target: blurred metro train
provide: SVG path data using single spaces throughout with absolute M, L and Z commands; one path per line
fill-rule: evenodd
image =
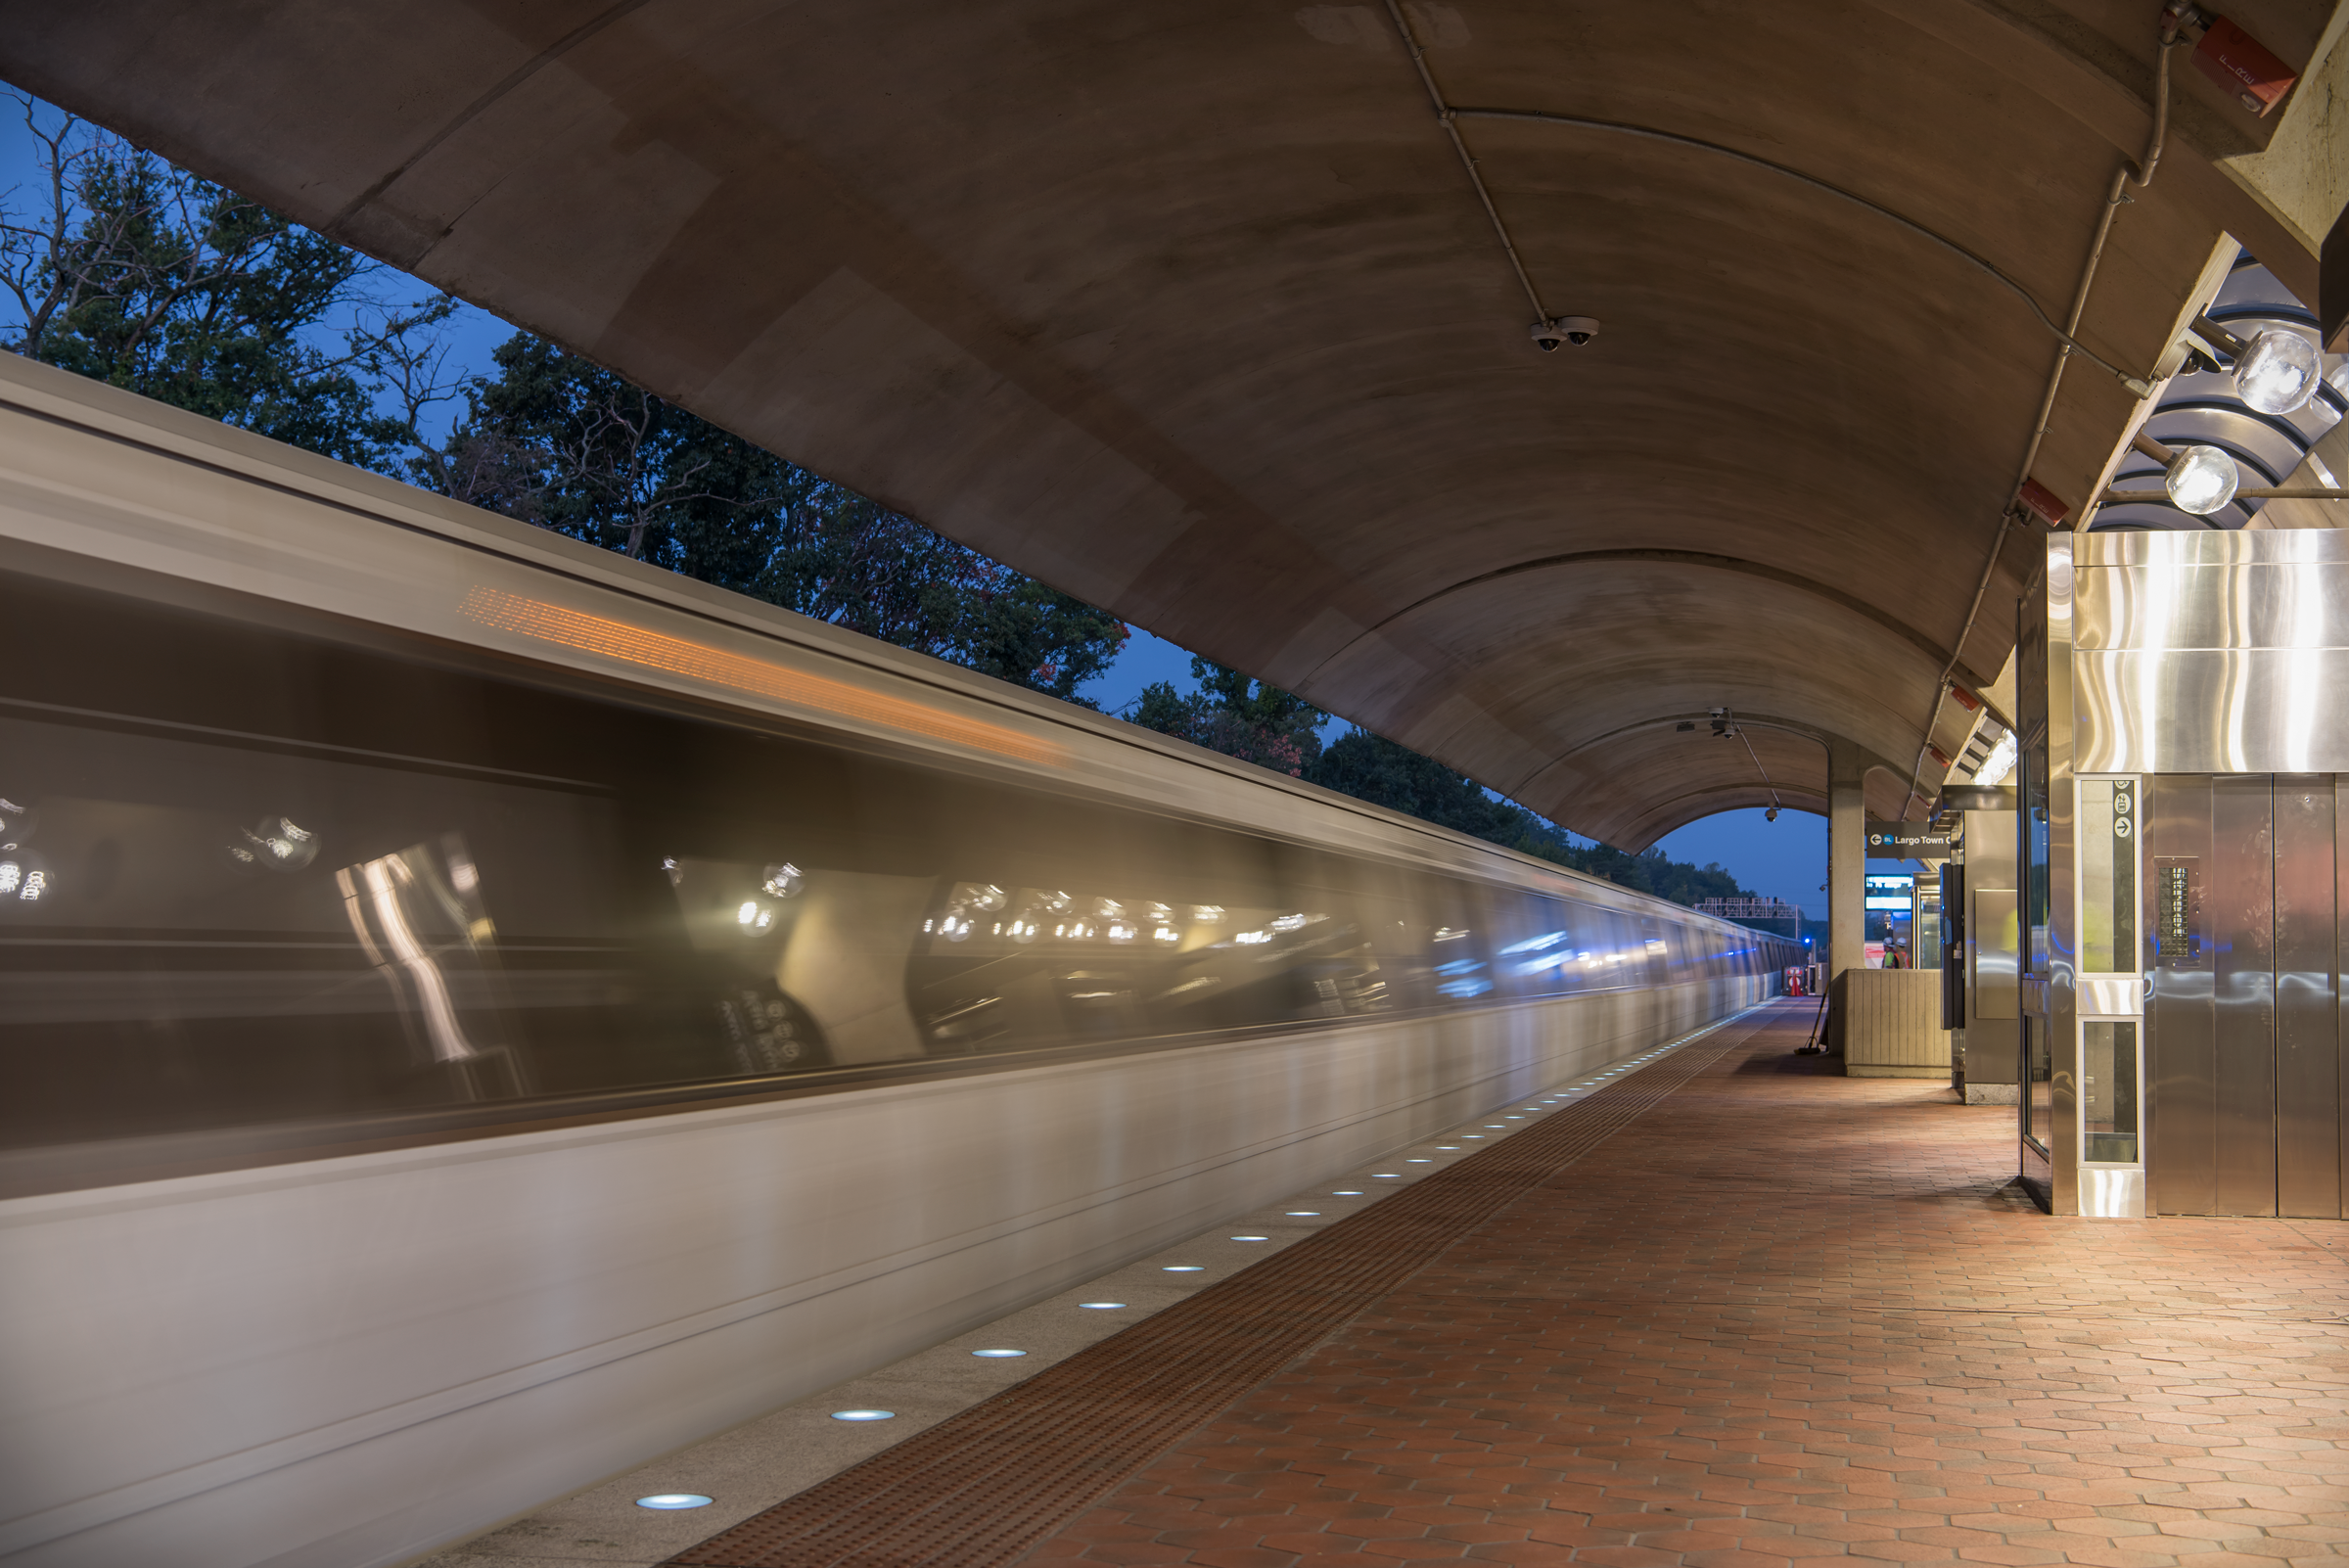
M 999 1314 L 1463 1116 L 1727 1016 L 1774 992 L 1787 945 L 36 365 L 0 355 L 0 1556 L 56 1565 L 389 1564 Z

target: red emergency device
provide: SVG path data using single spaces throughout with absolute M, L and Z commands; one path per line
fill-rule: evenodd
M 2193 62 L 2206 75 L 2235 95 L 2243 107 L 2263 118 L 2280 102 L 2296 80 L 2296 72 L 2232 21 L 2214 18 L 2194 53 Z

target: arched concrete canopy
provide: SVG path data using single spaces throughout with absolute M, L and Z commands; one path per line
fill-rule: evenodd
M 1629 848 L 1724 807 L 1766 803 L 1755 757 L 1782 795 L 1822 800 L 1828 739 L 1907 782 L 1946 665 L 1977 683 L 2002 666 L 2036 538 L 2015 529 L 1969 634 L 1965 621 L 2018 475 L 2067 309 L 2113 174 L 2147 138 L 2156 5 L 2087 0 L 2011 10 L 1991 0 L 1827 0 L 1800 7 L 1413 0 L 1404 5 L 883 0 L 831 8 L 763 0 L 88 1 L 0 13 L 0 68 L 11 79 L 606 363 L 713 419 L 1081 596 L 1446 761 L 1565 823 Z M 2316 265 L 2301 235 L 2221 165 L 2272 134 L 2178 58 L 2168 157 L 2116 225 L 2079 338 L 2132 374 L 2150 371 L 2224 232 L 2312 298 Z M 2083 502 L 2136 404 L 2116 379 L 2075 359 L 2033 474 Z M 1553 116 L 1456 120 L 1545 312 L 1602 319 L 1589 347 L 1535 352 L 1527 299 L 1400 37 L 1406 21 L 1448 104 Z M 2229 14 L 2294 65 L 2320 45 L 2332 5 L 2245 0 Z M 1723 705 L 1754 716 L 1755 753 L 1672 724 Z

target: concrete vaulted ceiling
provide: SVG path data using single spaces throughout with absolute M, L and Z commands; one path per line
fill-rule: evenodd
M 1874 767 L 1870 805 L 1898 812 L 1945 669 L 1977 686 L 2001 669 L 2040 530 L 2012 529 L 1969 634 L 1965 624 L 2032 434 L 2065 316 L 2113 175 L 2147 140 L 2158 7 L 2150 1 L 1823 0 L 1802 6 L 1466 0 L 1295 5 L 1205 0 L 866 0 L 837 6 L 752 0 L 86 0 L 70 5 L 0 4 L 0 74 L 623 373 L 691 409 L 1153 631 L 1301 693 L 1578 829 L 1634 849 L 1698 815 L 1771 800 L 1746 747 L 1675 725 L 1730 707 L 1787 804 L 1819 807 L 1830 768 Z M 2252 119 L 2179 53 L 2166 159 L 2116 224 L 2079 338 L 2132 374 L 2150 372 L 2225 234 L 2314 301 L 2313 244 L 2251 177 L 2278 121 Z M 2085 501 L 2138 402 L 2112 376 L 2074 359 L 2033 475 L 2060 496 Z M 1446 103 L 1561 117 L 1457 120 L 1545 312 L 1601 319 L 1590 346 L 1536 352 L 1530 304 L 1402 39 L 1406 23 Z M 2332 48 L 2332 4 L 2246 0 L 2230 14 L 2294 67 Z

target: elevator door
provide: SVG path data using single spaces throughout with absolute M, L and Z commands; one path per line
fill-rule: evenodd
M 2338 1218 L 2343 1217 L 2343 888 L 2349 885 L 2349 835 L 2342 831 L 2349 780 L 2297 774 L 2154 777 L 2146 824 L 2147 1059 L 2150 1128 L 2148 1209 L 2161 1213 Z

